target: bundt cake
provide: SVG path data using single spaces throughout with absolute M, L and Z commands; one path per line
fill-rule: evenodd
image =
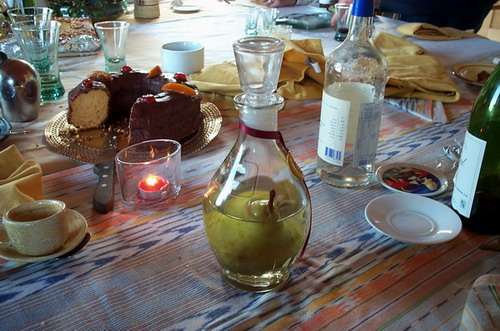
M 128 144 L 134 144 L 145 140 L 165 138 L 184 142 L 194 136 L 201 126 L 202 116 L 200 109 L 201 98 L 193 85 L 187 82 L 186 76 L 180 73 L 176 74 L 172 77 L 167 77 L 162 74 L 160 68 L 157 66 L 149 72 L 136 71 L 124 66 L 120 74 L 110 74 L 100 71 L 93 72 L 68 94 L 69 109 L 67 118 L 69 123 L 80 129 L 98 128 L 128 119 Z

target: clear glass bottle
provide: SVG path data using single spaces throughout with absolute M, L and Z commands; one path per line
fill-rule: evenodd
M 277 112 L 283 105 L 283 98 L 275 92 L 285 44 L 278 39 L 267 37 L 246 37 L 235 42 L 234 49 L 242 90 L 246 92 L 233 98 L 240 115 L 240 131 L 236 142 L 228 155 L 209 183 L 204 198 L 203 207 L 205 231 L 224 278 L 232 285 L 245 290 L 257 292 L 266 292 L 277 288 L 284 284 L 289 277 L 291 266 L 305 248 L 310 229 L 311 215 L 310 197 L 301 172 L 286 147 L 279 131 Z
M 495 69 L 481 90 L 472 109 L 469 124 L 466 132 L 459 165 L 454 180 L 454 188 L 451 203 L 453 208 L 460 214 L 464 227 L 478 232 L 490 234 L 500 234 L 500 105 L 500 63 Z
M 380 127 L 380 123 L 387 73 L 387 62 L 382 52 L 374 44 L 372 40 L 374 0 L 355 0 L 352 9 L 351 21 L 348 35 L 344 42 L 335 49 L 327 59 L 325 70 L 325 79 L 321 111 L 318 146 L 317 173 L 324 182 L 338 187 L 355 187 L 368 184 L 374 172 L 374 164 Z

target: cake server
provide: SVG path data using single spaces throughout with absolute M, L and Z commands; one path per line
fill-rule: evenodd
M 93 204 L 94 209 L 99 212 L 105 214 L 112 210 L 114 205 L 114 179 L 115 169 L 114 158 L 117 152 L 117 131 L 113 129 L 108 132 L 101 147 L 101 153 L 99 154 L 98 161 L 94 167 L 94 173 L 98 175 L 98 181 L 94 195 Z

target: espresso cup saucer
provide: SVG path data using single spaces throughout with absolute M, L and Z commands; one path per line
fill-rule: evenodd
M 12 261 L 23 262 L 39 262 L 51 259 L 56 258 L 70 251 L 78 245 L 85 238 L 88 227 L 86 220 L 80 213 L 72 209 L 68 209 L 68 238 L 62 247 L 55 252 L 47 255 L 39 256 L 30 256 L 19 253 L 12 247 L 8 244 L 0 244 L 0 258 Z M 7 235 L 3 227 L 0 230 L 0 242 L 8 241 Z
M 454 238 L 460 233 L 462 226 L 459 216 L 450 208 L 444 204 L 430 198 L 414 195 L 402 193 L 379 196 L 369 202 L 365 209 L 365 216 L 369 224 L 380 232 L 402 242 L 407 243 L 427 245 L 443 243 Z
M 176 12 L 192 13 L 200 11 L 200 7 L 199 7 L 192 5 L 182 5 L 178 6 L 175 6 L 171 8 Z

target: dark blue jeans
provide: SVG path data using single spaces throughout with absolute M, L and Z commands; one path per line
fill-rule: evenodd
M 386 12 L 392 12 L 401 14 L 401 20 L 412 22 L 423 22 L 432 24 L 441 27 L 452 27 L 463 30 L 472 29 L 477 32 L 480 28 L 484 19 L 493 5 L 498 0 L 382 0 L 380 7 L 381 11 Z

